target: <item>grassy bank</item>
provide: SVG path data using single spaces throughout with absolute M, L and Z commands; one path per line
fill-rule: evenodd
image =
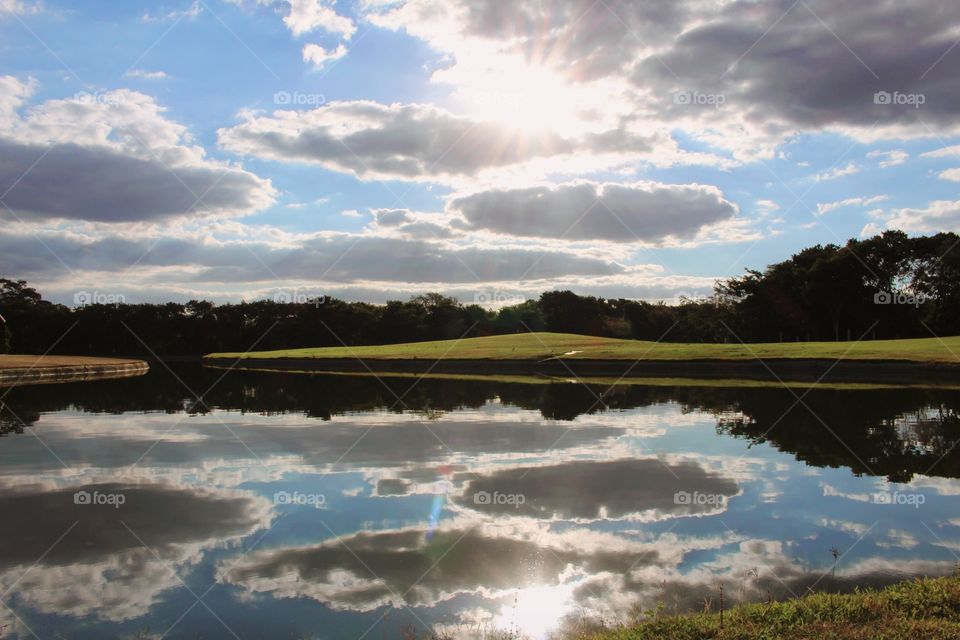
M 148 364 L 141 360 L 77 356 L 43 356 L 33 355 L 5 354 L 0 356 L 0 386 L 27 384 L 49 383 L 142 375 L 149 370 Z
M 788 601 L 740 606 L 724 613 L 722 624 L 720 613 L 707 613 L 679 616 L 657 616 L 636 626 L 596 633 L 575 634 L 570 637 L 594 640 L 816 640 L 954 640 L 960 637 L 960 575 L 945 578 L 912 580 L 880 590 L 843 595 L 815 594 Z
M 242 353 L 212 353 L 207 358 L 294 358 L 427 359 L 541 360 L 560 356 L 571 359 L 626 360 L 703 360 L 808 359 L 888 360 L 960 363 L 960 337 L 845 342 L 770 343 L 743 345 L 738 342 L 729 344 L 661 343 L 543 332 L 438 341 L 375 346 L 310 348 Z

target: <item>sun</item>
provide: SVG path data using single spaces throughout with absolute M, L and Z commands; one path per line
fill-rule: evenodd
M 550 130 L 559 134 L 572 133 L 584 126 L 581 115 L 589 99 L 582 88 L 573 85 L 550 68 L 529 64 L 519 57 L 506 64 L 501 55 L 487 65 L 475 59 L 472 63 L 460 63 L 443 78 L 458 85 L 453 95 L 457 110 L 480 120 L 500 123 L 507 128 L 528 131 Z

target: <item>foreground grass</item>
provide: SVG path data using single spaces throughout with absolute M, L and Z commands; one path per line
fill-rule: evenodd
M 565 636 L 587 640 L 827 640 L 943 640 L 960 638 L 960 577 L 956 574 L 950 577 L 933 579 L 919 579 L 898 584 L 879 591 L 868 591 L 845 595 L 815 594 L 789 601 L 739 606 L 725 613 L 722 625 L 719 613 L 707 613 L 679 616 L 657 616 L 636 626 L 600 632 L 587 632 Z
M 960 362 L 960 337 L 850 342 L 761 343 L 744 345 L 738 342 L 727 344 L 671 343 L 616 339 L 569 334 L 541 332 L 451 340 L 375 346 L 310 348 L 242 353 L 212 353 L 207 358 L 299 358 L 428 359 L 506 359 L 539 360 L 555 357 L 578 359 L 672 360 L 718 359 L 739 360 L 784 358 L 797 359 L 903 360 L 925 362 Z

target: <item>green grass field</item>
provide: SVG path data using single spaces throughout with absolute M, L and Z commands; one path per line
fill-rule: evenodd
M 598 640 L 918 640 L 944 640 L 960 638 L 960 579 L 955 575 L 947 578 L 912 580 L 880 590 L 843 595 L 820 593 L 786 601 L 742 606 L 726 612 L 722 625 L 719 613 L 706 613 L 683 616 L 656 615 L 651 619 L 636 625 L 607 631 L 572 631 L 559 637 Z
M 540 360 L 560 356 L 573 359 L 648 360 L 680 360 L 717 359 L 738 360 L 787 358 L 792 359 L 819 358 L 827 359 L 898 360 L 960 363 L 960 337 L 844 342 L 729 344 L 663 343 L 541 332 L 462 339 L 376 346 L 311 348 L 243 353 L 211 353 L 207 358 L 307 358 L 420 359 L 479 359 L 494 360 L 505 359 Z

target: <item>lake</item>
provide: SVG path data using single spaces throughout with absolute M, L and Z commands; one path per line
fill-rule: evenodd
M 720 382 L 604 386 L 559 380 L 501 381 L 217 371 L 190 365 L 156 365 L 142 378 L 0 389 L 0 503 L 5 516 L 0 522 L 0 627 L 9 638 L 402 638 L 430 627 L 455 637 L 489 637 L 495 629 L 539 639 L 558 627 L 627 621 L 659 606 L 672 612 L 724 605 L 881 585 L 913 576 L 950 574 L 960 554 L 960 419 L 960 390 L 927 388 L 809 389 Z

